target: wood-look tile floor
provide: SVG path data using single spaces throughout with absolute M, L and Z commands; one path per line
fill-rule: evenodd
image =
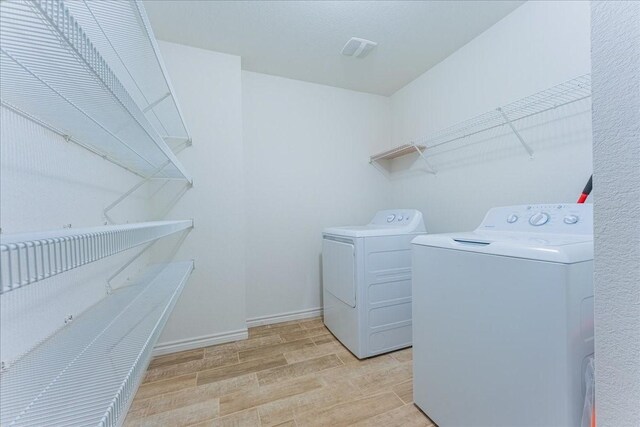
M 252 328 L 249 329 L 249 339 L 242 341 L 172 354 L 153 359 L 126 418 L 125 426 L 237 426 L 368 426 L 391 427 L 433 426 L 432 422 L 412 404 L 412 349 L 407 349 L 360 361 L 341 345 L 324 326 L 320 318 L 315 318 Z

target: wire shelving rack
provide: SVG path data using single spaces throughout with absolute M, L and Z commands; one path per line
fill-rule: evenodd
M 139 106 L 144 96 L 138 94 L 136 102 L 73 15 L 61 0 L 30 0 L 21 2 L 3 1 L 0 5 L 0 88 L 4 105 L 46 124 L 55 131 L 79 143 L 145 177 L 155 172 L 168 160 L 170 164 L 164 166 L 158 176 L 168 178 L 180 178 L 191 182 L 191 178 L 156 129 L 171 126 L 161 123 L 161 99 L 152 100 L 146 107 L 155 123 L 155 128 Z M 174 104 L 183 127 L 174 131 L 179 135 L 167 135 L 189 138 L 175 101 Z M 96 9 L 117 5 L 121 2 L 97 2 Z M 162 74 L 168 95 L 162 95 L 174 100 L 170 84 Z M 144 71 L 129 74 L 131 81 L 138 82 Z M 139 32 L 149 32 L 139 17 Z M 117 37 L 126 37 L 129 27 L 123 26 L 124 34 Z M 140 93 L 146 92 L 149 97 L 155 94 L 144 88 Z M 131 7 L 140 13 L 139 5 L 135 3 Z M 164 71 L 161 61 L 157 67 Z M 158 53 L 151 45 L 154 56 Z M 153 69 L 147 74 L 154 75 Z
M 24 233 L 0 236 L 0 294 L 11 291 L 132 248 L 193 227 L 193 221 L 188 220 L 180 221 L 160 221 L 79 229 L 71 229 L 34 233 Z
M 515 125 L 520 121 L 591 97 L 591 82 L 590 75 L 586 74 L 519 100 L 469 119 L 416 140 L 414 143 L 426 146 L 425 154 L 429 157 L 430 151 L 454 142 L 495 129 L 506 126 L 513 132 L 527 153 L 532 157 L 533 151 L 520 134 Z
M 153 32 L 143 7 L 139 0 L 111 2 L 83 0 L 67 2 L 66 6 L 80 25 L 139 107 L 160 135 L 168 142 L 174 140 L 190 140 L 191 138 L 163 61 Z
M 192 179 L 169 146 L 191 146 L 191 138 L 142 4 L 137 0 L 107 1 L 20 0 L 0 2 L 0 88 L 2 105 L 141 177 L 141 181 L 105 209 L 105 213 L 150 179 L 180 179 L 192 184 Z M 193 261 L 164 264 L 151 267 L 135 284 L 112 289 L 110 283 L 158 239 L 193 228 L 193 220 L 153 222 L 0 235 L 0 296 L 5 302 L 32 297 L 31 291 L 19 289 L 70 270 L 141 245 L 147 245 L 107 279 L 105 296 L 95 295 L 99 301 L 89 308 L 81 303 L 80 316 L 65 318 L 65 326 L 55 332 L 45 332 L 31 349 L 10 362 L 2 362 L 0 377 L 0 426 L 87 425 L 111 426 L 122 425 L 130 403 L 143 377 L 154 346 L 193 268 Z
M 428 162 L 429 157 L 445 152 L 443 147 L 477 136 L 488 135 L 490 131 L 496 131 L 501 128 L 506 128 L 515 135 L 517 140 L 531 158 L 534 154 L 533 150 L 518 130 L 518 123 L 524 120 L 587 99 L 591 98 L 591 80 L 590 75 L 586 74 L 537 93 L 463 121 L 415 140 L 410 143 L 396 147 L 390 150 L 370 157 L 370 163 L 375 165 L 378 160 L 393 159 L 402 155 L 417 152 L 428 165 L 428 172 L 433 174 L 437 172 Z
M 423 153 L 427 146 L 412 143 L 410 144 L 405 144 L 377 154 L 370 156 L 369 163 L 375 165 L 380 162 L 391 160 L 411 154 L 416 153 L 423 159 L 429 168 L 429 172 L 435 174 L 435 169 L 430 164 Z
M 122 424 L 131 401 L 144 375 L 152 354 L 152 350 L 193 268 L 193 261 L 157 265 L 149 269 L 145 276 L 135 284 L 118 289 L 18 361 L 1 374 L 0 391 L 2 406 L 0 413 L 0 424 L 8 426 L 40 426 L 44 425 L 69 426 L 114 426 Z

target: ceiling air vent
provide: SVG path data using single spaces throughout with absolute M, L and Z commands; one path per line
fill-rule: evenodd
M 346 43 L 341 52 L 344 56 L 352 56 L 362 58 L 368 55 L 373 48 L 377 46 L 377 43 L 369 40 L 353 37 Z

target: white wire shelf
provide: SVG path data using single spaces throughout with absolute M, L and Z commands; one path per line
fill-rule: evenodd
M 0 86 L 4 105 L 46 124 L 59 133 L 146 177 L 161 169 L 157 177 L 192 179 L 112 70 L 99 51 L 61 0 L 27 0 L 23 1 L 4 1 L 0 3 Z M 96 8 L 120 8 L 119 2 L 95 2 L 102 4 Z M 104 31 L 117 32 L 117 22 L 105 23 Z M 141 78 L 138 73 L 131 78 Z
M 66 5 L 113 71 L 151 123 L 164 139 L 190 140 L 190 136 L 149 22 L 142 3 L 136 0 L 109 2 L 83 0 L 66 2 Z
M 425 155 L 429 155 L 431 151 L 450 143 L 495 129 L 506 126 L 510 128 L 529 155 L 533 155 L 533 151 L 520 134 L 515 126 L 518 121 L 571 104 L 589 98 L 591 94 L 591 82 L 590 75 L 588 74 L 573 79 L 548 89 L 464 121 L 452 126 L 419 139 L 412 143 L 426 146 Z
M 79 229 L 68 229 L 43 232 L 0 235 L 0 294 L 8 292 L 64 272 L 172 234 L 193 227 L 193 220 L 160 221 Z
M 401 157 L 416 153 L 422 158 L 428 167 L 428 172 L 435 174 L 435 170 L 428 161 L 423 153 L 427 147 L 423 145 L 411 143 L 398 146 L 386 151 L 370 156 L 369 163 L 375 165 L 381 161 L 392 160 Z
M 421 152 L 425 150 L 427 146 L 421 145 L 405 144 L 377 154 L 370 157 L 370 162 L 393 159 L 404 156 L 410 154 L 416 153 L 417 151 Z
M 193 268 L 193 261 L 153 266 L 137 284 L 118 289 L 76 319 L 42 344 L 9 367 L 0 377 L 0 424 L 4 426 L 111 426 L 122 425 L 131 401 L 143 377 L 151 356 L 152 350 Z

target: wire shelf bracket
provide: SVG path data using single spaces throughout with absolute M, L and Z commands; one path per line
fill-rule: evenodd
M 424 154 L 424 152 L 427 147 L 424 145 L 417 144 L 412 142 L 412 143 L 402 145 L 380 153 L 371 156 L 368 162 L 386 175 L 389 175 L 381 169 L 379 165 L 379 161 L 391 160 L 408 155 L 416 152 L 423 161 L 424 161 L 428 168 L 427 173 L 436 174 L 436 170 L 430 163 Z
M 148 176 L 143 178 L 137 183 L 132 186 L 113 202 L 103 209 L 103 219 L 108 223 L 114 223 L 114 222 L 108 213 L 134 193 L 138 189 L 151 180 L 157 177 L 165 168 L 171 164 L 169 160 L 167 160 L 157 168 Z M 189 139 L 176 148 L 176 154 L 192 145 L 191 140 Z M 187 183 L 188 188 L 193 187 L 193 182 L 192 180 Z M 162 179 L 168 179 L 166 178 L 161 178 Z
M 153 348 L 193 269 L 193 261 L 154 265 L 133 285 L 119 288 L 82 314 L 36 348 L 6 368 L 0 375 L 0 393 L 2 400 L 0 411 L 0 424 L 10 426 L 72 425 L 115 426 L 122 425 L 128 409 L 150 361 Z
M 501 114 L 504 119 L 506 124 L 508 125 L 519 141 L 525 150 L 528 154 L 530 158 L 533 158 L 533 150 L 524 140 L 520 133 L 516 129 L 511 121 L 502 108 L 497 108 L 497 111 Z

